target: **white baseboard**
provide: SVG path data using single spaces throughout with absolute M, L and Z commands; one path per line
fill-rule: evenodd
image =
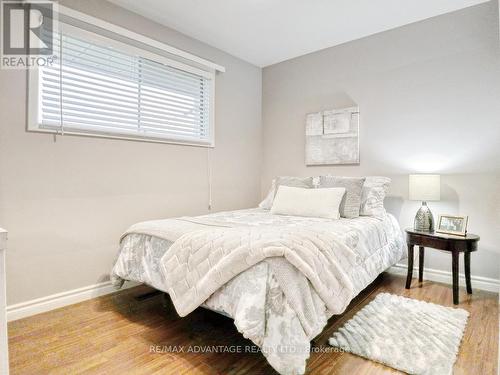
M 94 298 L 115 292 L 116 290 L 109 281 L 44 297 L 12 305 L 7 306 L 7 320 L 12 321 L 52 310 Z M 471 276 L 471 280 L 473 288 L 499 293 L 500 288 L 500 280 L 477 276 Z M 424 279 L 442 283 L 451 284 L 452 280 L 451 272 L 425 268 L 424 271 Z M 403 264 L 397 264 L 388 270 L 389 273 L 406 276 L 407 272 L 407 266 Z M 131 282 L 126 282 L 122 289 L 133 287 L 139 284 Z M 465 285 L 465 278 L 463 274 L 459 274 L 459 281 L 461 285 Z M 414 267 L 414 275 L 418 275 L 418 269 Z
M 12 305 L 7 306 L 7 320 L 12 321 L 52 310 L 69 305 L 112 293 L 117 291 L 112 285 L 110 281 L 100 283 L 60 293 L 55 294 L 40 298 Z M 122 289 L 130 288 L 139 285 L 139 284 L 131 282 L 126 282 Z
M 500 280 L 478 276 L 471 275 L 471 282 L 473 289 L 479 289 L 498 293 L 500 290 Z M 452 284 L 452 273 L 448 271 L 424 268 L 423 278 L 426 280 L 448 284 Z M 401 264 L 397 264 L 389 269 L 388 272 L 394 274 L 406 276 L 407 274 L 407 265 Z M 459 285 L 465 285 L 465 275 L 460 273 L 459 276 Z M 413 276 L 418 275 L 418 269 L 416 266 L 413 271 Z

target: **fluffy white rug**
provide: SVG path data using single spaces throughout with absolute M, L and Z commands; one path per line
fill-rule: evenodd
M 329 339 L 330 344 L 371 360 L 376 361 L 411 374 L 440 375 L 452 374 L 453 366 L 455 362 L 469 313 L 462 309 L 451 308 L 386 293 L 381 293 L 371 302 L 362 309 Z

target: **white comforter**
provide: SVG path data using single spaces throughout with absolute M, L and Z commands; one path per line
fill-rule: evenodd
M 389 215 L 383 220 L 368 217 L 334 220 L 271 215 L 268 211 L 254 209 L 219 213 L 192 218 L 171 219 L 137 224 L 129 229 L 122 240 L 120 253 L 112 273 L 113 280 L 118 284 L 122 279 L 143 282 L 170 293 L 181 314 L 185 314 L 204 302 L 204 306 L 225 313 L 233 318 L 238 330 L 260 347 L 271 365 L 281 374 L 296 374 L 305 372 L 305 362 L 309 356 L 310 340 L 320 333 L 331 315 L 341 313 L 352 299 L 381 272 L 402 258 L 404 250 L 401 231 L 394 218 Z M 210 262 L 206 262 L 207 244 L 219 241 L 216 248 L 225 248 L 227 253 L 241 245 L 243 238 L 245 244 L 255 244 L 243 246 L 245 255 L 253 254 L 249 262 L 241 268 L 234 278 L 225 271 L 224 275 L 203 280 L 203 276 L 209 274 Z M 276 245 L 277 237 L 279 246 L 272 246 L 271 255 L 285 255 L 286 249 L 290 250 L 288 261 L 281 257 L 265 258 L 258 244 Z M 218 263 L 224 255 L 212 258 L 212 265 Z M 305 255 L 297 259 L 292 256 L 303 251 Z

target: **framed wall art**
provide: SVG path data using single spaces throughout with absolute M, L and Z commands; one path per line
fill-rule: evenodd
M 306 127 L 305 158 L 306 165 L 327 165 L 350 164 L 360 164 L 359 149 L 359 107 L 349 107 L 308 114 L 306 117 Z

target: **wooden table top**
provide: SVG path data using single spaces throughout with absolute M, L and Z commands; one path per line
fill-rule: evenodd
M 480 236 L 471 233 L 467 233 L 466 236 L 454 235 L 436 232 L 431 232 L 419 231 L 415 230 L 412 228 L 407 228 L 405 229 L 406 233 L 417 235 L 430 237 L 435 238 L 439 238 L 448 240 L 461 241 L 478 241 L 480 240 Z

